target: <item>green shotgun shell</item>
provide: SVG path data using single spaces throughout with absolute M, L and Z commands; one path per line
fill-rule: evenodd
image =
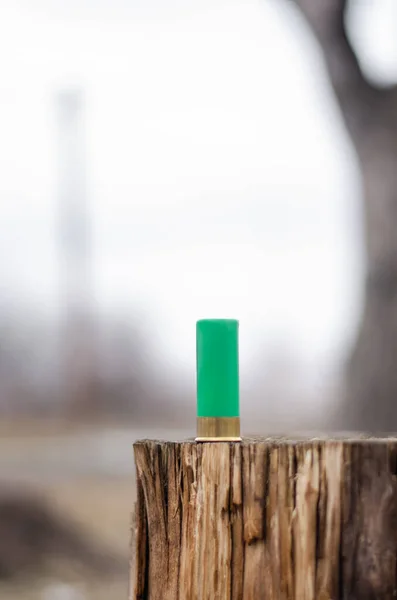
M 197 357 L 197 441 L 240 441 L 239 388 L 238 321 L 230 319 L 205 319 L 197 321 L 196 328 Z

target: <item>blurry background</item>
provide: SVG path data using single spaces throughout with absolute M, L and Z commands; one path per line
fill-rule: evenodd
M 240 319 L 242 420 L 244 432 L 270 433 L 301 429 L 395 429 L 397 382 L 393 359 L 397 344 L 397 250 L 393 244 L 397 206 L 397 101 L 392 83 L 397 77 L 396 3 L 392 0 L 353 0 L 344 13 L 344 0 L 300 0 L 302 12 L 293 1 L 153 0 L 2 0 L 0 12 L 0 481 L 8 531 L 2 533 L 2 506 L 0 498 L 0 597 L 58 600 L 126 597 L 129 515 L 134 499 L 132 441 L 141 436 L 183 437 L 195 434 L 195 320 L 204 317 L 232 317 Z

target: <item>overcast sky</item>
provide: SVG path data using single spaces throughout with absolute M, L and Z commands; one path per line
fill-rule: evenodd
M 94 238 L 94 292 L 98 308 L 107 312 L 130 311 L 138 305 L 161 333 L 159 343 L 176 363 L 190 367 L 194 358 L 194 320 L 204 316 L 234 316 L 242 321 L 243 361 L 268 343 L 285 342 L 311 362 L 320 363 L 342 355 L 351 337 L 360 307 L 361 254 L 359 233 L 360 191 L 356 160 L 333 101 L 317 48 L 291 3 L 280 0 L 245 1 L 201 0 L 136 1 L 118 0 L 3 0 L 0 5 L 0 287 L 3 301 L 26 300 L 51 311 L 58 300 L 56 231 L 57 201 L 57 137 L 55 93 L 71 86 L 82 86 L 86 97 L 86 119 L 88 195 Z M 349 24 L 367 72 L 384 82 L 397 76 L 397 41 L 393 35 L 397 4 L 393 0 L 361 1 Z

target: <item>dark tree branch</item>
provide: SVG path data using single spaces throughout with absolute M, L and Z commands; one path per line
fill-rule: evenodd
M 381 102 L 385 91 L 378 88 L 371 84 L 362 72 L 358 59 L 347 36 L 345 18 L 348 4 L 347 0 L 294 0 L 295 4 L 299 7 L 321 46 L 332 86 L 348 129 L 355 142 L 371 129 L 371 125 L 375 123 L 379 114 Z

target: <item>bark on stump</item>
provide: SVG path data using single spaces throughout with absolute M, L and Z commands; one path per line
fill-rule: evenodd
M 397 512 L 397 438 L 313 439 L 246 439 L 241 443 L 215 443 L 140 441 L 134 444 L 137 478 L 137 499 L 135 525 L 133 529 L 130 593 L 130 600 L 378 600 L 396 598 Z

